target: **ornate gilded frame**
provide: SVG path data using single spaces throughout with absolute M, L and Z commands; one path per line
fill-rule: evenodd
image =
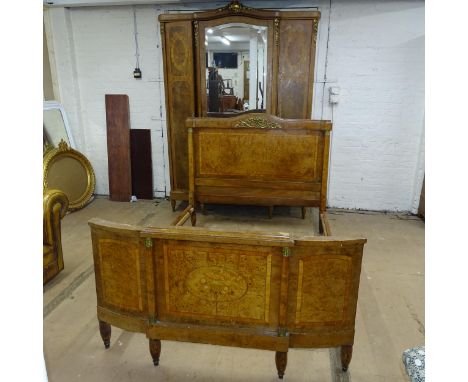
M 74 200 L 69 198 L 69 203 L 68 210 L 71 211 L 83 208 L 86 205 L 90 202 L 93 196 L 95 188 L 95 174 L 91 164 L 87 158 L 81 153 L 68 146 L 66 142 L 63 140 L 59 143 L 58 147 L 50 150 L 45 153 L 43 159 L 43 190 L 49 189 L 48 185 L 47 178 L 51 166 L 58 160 L 64 157 L 70 157 L 78 161 L 83 166 L 86 171 L 87 177 L 87 186 L 85 191 L 79 198 Z

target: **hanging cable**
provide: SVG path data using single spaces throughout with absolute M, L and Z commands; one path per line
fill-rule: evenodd
M 139 58 L 140 54 L 139 53 L 138 36 L 137 23 L 136 14 L 136 10 L 135 6 L 132 6 L 133 11 L 134 29 L 135 46 L 135 50 L 136 66 L 134 72 L 133 71 L 134 78 L 141 79 L 142 75 L 141 71 L 139 67 Z

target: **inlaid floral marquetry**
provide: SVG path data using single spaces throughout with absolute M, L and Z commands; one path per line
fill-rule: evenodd
M 233 248 L 191 247 L 180 244 L 176 246 L 166 246 L 164 253 L 165 287 L 166 308 L 168 312 L 172 313 L 209 316 L 241 320 L 269 321 L 271 270 L 271 254 L 267 251 L 241 251 Z
M 169 49 L 170 54 L 171 70 L 176 75 L 184 75 L 185 68 L 188 64 L 189 60 L 189 49 L 187 45 L 188 43 L 186 37 L 186 30 L 182 27 L 173 27 L 170 34 L 171 41 L 172 43 Z
M 187 289 L 194 295 L 204 300 L 212 302 L 225 302 L 238 300 L 244 296 L 248 289 L 247 281 L 238 271 L 224 267 L 218 266 L 208 266 L 194 269 L 188 276 L 187 281 Z

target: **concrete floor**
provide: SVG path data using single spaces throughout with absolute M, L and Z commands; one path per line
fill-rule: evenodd
M 112 327 L 111 348 L 105 351 L 99 334 L 96 316 L 96 299 L 91 244 L 87 222 L 92 216 L 138 225 L 167 226 L 184 207 L 173 213 L 167 201 L 139 201 L 135 203 L 111 202 L 103 198 L 98 198 L 85 208 L 66 216 L 62 223 L 62 234 L 65 269 L 44 288 L 44 351 L 49 381 L 232 381 L 277 381 L 273 352 L 198 344 L 163 341 L 160 366 L 153 367 L 145 335 L 126 332 Z M 350 237 L 367 237 L 368 242 L 365 246 L 357 312 L 354 354 L 348 373 L 340 373 L 336 349 L 290 350 L 285 377 L 286 381 L 407 381 L 400 355 L 404 349 L 424 343 L 424 223 L 416 218 L 402 215 L 329 210 L 329 218 L 333 234 Z M 276 208 L 273 220 L 268 220 L 266 208 L 250 208 L 207 206 L 207 215 L 198 214 L 197 226 L 213 229 L 262 231 L 312 234 L 317 231 L 316 221 L 317 212 L 310 209 L 305 220 L 300 219 L 300 208 Z

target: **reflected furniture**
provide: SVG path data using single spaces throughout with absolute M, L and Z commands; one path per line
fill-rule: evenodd
M 92 200 L 94 194 L 95 184 L 95 178 L 94 171 L 89 161 L 84 155 L 68 146 L 66 142 L 62 140 L 57 147 L 46 152 L 43 158 L 43 189 L 59 189 L 67 196 L 69 203 L 67 209 L 71 211 L 82 208 Z
M 220 98 L 220 112 L 237 110 L 238 100 L 238 98 L 234 95 L 222 95 L 218 98 Z
M 331 237 L 325 212 L 319 215 L 322 236 L 293 236 L 287 233 L 231 232 L 212 231 L 199 228 L 170 227 L 166 228 L 145 228 L 93 219 L 89 223 L 91 230 L 97 293 L 97 314 L 101 336 L 106 348 L 110 346 L 111 326 L 134 332 L 145 333 L 149 341 L 149 350 L 155 366 L 160 362 L 161 340 L 182 341 L 268 350 L 274 351 L 278 375 L 282 379 L 286 369 L 288 349 L 341 347 L 341 367 L 346 372 L 351 358 L 354 339 L 356 310 L 362 257 L 365 239 L 340 239 Z
M 325 212 L 326 206 L 330 133 L 332 126 L 331 121 L 303 119 L 283 119 L 272 115 L 251 113 L 229 118 L 187 118 L 186 125 L 188 129 L 189 159 L 189 207 L 196 207 L 199 202 L 202 206 L 206 203 L 223 204 L 259 205 L 270 207 L 270 217 L 274 206 L 302 206 L 302 216 L 305 217 L 305 207 L 319 207 L 320 212 Z M 196 221 L 193 210 L 192 223 Z
M 43 195 L 43 284 L 45 284 L 57 275 L 64 267 L 61 237 L 61 221 L 67 212 L 68 204 L 68 200 L 65 194 L 61 191 L 54 189 L 47 189 Z
M 207 117 L 206 75 L 206 63 L 205 38 L 208 29 L 228 24 L 240 23 L 266 28 L 266 81 L 263 90 L 266 101 L 265 107 L 266 113 L 285 118 L 295 118 L 304 119 L 311 118 L 316 40 L 320 11 L 289 11 L 252 9 L 243 5 L 237 1 L 232 1 L 223 8 L 202 12 L 170 14 L 161 14 L 159 18 L 163 51 L 163 58 L 166 104 L 171 188 L 171 202 L 174 209 L 177 200 L 188 200 L 188 136 L 184 121 L 189 117 Z M 255 66 L 250 61 L 250 71 Z M 241 94 L 239 98 L 246 98 Z

